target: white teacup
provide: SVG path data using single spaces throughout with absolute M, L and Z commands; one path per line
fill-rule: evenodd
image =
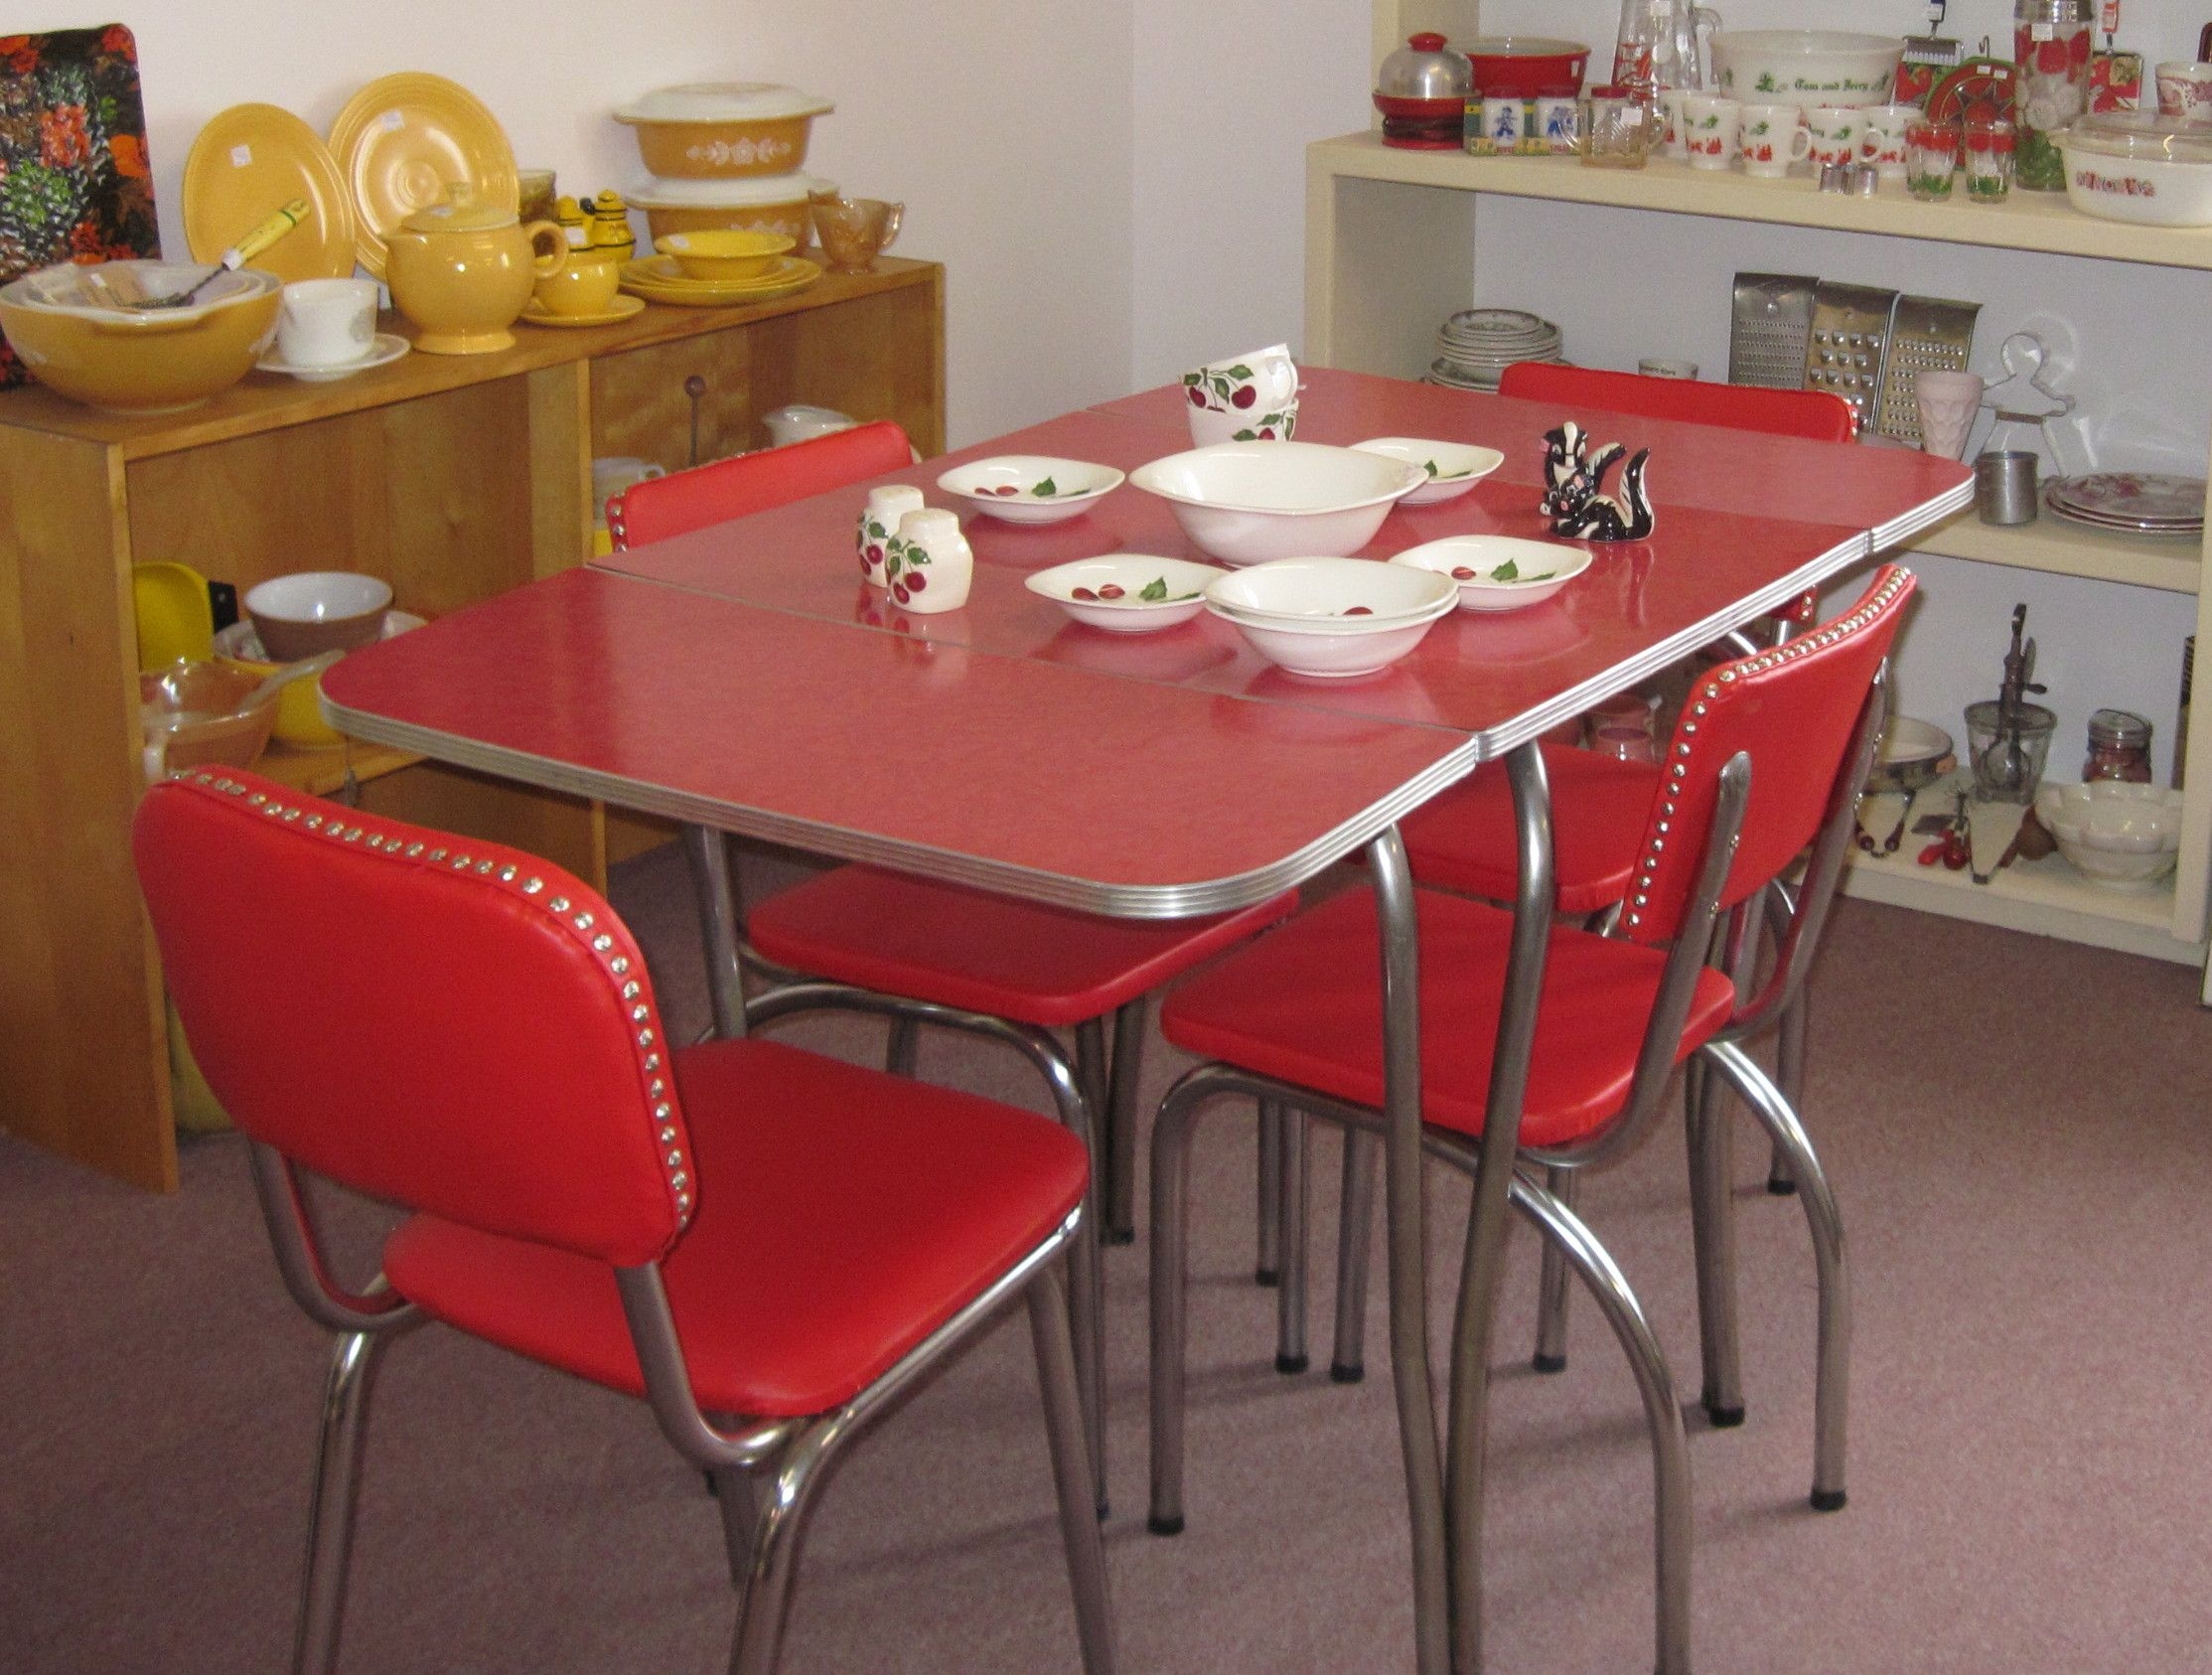
M 1687 101 L 1696 95 L 1686 88 L 1667 88 L 1658 94 L 1661 113 L 1659 150 L 1662 156 L 1678 160 L 1689 158 L 1688 136 Z
M 960 608 L 966 601 L 972 581 L 973 556 L 955 513 L 944 509 L 926 508 L 905 513 L 887 549 L 885 568 L 889 589 L 897 605 L 915 614 L 943 612 Z
M 2160 114 L 2180 117 L 2193 124 L 2212 123 L 2212 63 L 2193 63 L 2172 61 L 2158 64 L 2154 72 L 2157 105 Z
M 1691 167 L 1705 170 L 1727 169 L 1737 156 L 1742 105 L 1737 100 L 1713 94 L 1693 93 L 1686 96 L 1684 112 L 1686 151 Z
M 1816 169 L 1857 162 L 1865 126 L 1862 110 L 1856 107 L 1821 106 L 1805 112 L 1805 121 L 1810 138 L 1807 156 Z
M 867 584 L 877 588 L 889 587 L 886 571 L 888 547 L 907 514 L 925 509 L 926 504 L 922 490 L 911 486 L 893 484 L 871 489 L 857 524 L 856 544 L 859 563 Z
M 1867 107 L 1860 112 L 1864 122 L 1859 153 L 1860 160 L 1873 163 L 1879 176 L 1885 179 L 1903 180 L 1907 173 L 1907 132 L 1910 124 L 1924 115 L 1919 107 L 1907 104 L 1886 104 Z
M 1745 104 L 1740 112 L 1739 149 L 1746 175 L 1762 178 L 1779 178 L 1785 175 L 1792 164 L 1808 158 L 1812 140 L 1803 123 L 1803 113 L 1797 105 Z
M 1200 447 L 1229 440 L 1290 439 L 1296 425 L 1298 373 L 1286 345 L 1277 344 L 1252 354 L 1212 363 L 1184 375 L 1181 382 L 1189 404 L 1189 420 L 1194 443 Z
M 276 336 L 278 355 L 286 366 L 297 368 L 333 368 L 359 361 L 370 354 L 374 345 L 377 286 L 373 279 L 318 278 L 284 284 Z

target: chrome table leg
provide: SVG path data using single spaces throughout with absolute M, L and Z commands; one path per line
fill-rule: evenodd
M 1279 1374 L 1294 1375 L 1305 1372 L 1309 1364 L 1306 1341 L 1308 1258 L 1307 1220 L 1310 1124 L 1303 1111 L 1279 1105 L 1281 1203 L 1280 1213 L 1281 1275 L 1278 1293 L 1278 1344 L 1274 1367 Z
M 1281 1263 L 1280 1216 L 1283 1121 L 1280 1107 L 1274 1101 L 1258 1101 L 1256 1151 L 1257 1155 L 1255 1284 L 1265 1287 L 1279 1284 Z
M 895 1016 L 890 1023 L 886 1039 L 885 1068 L 887 1073 L 907 1079 L 914 1079 L 918 1070 L 919 1026 L 912 1018 Z
M 1549 1374 L 1563 1371 L 1566 1365 L 1567 1279 L 1564 1256 L 1555 1241 L 1546 1240 L 1543 1250 L 1539 1299 L 1538 1339 L 1533 1364 L 1536 1372 Z M 1568 1212 L 1573 1209 L 1578 1180 L 1576 1170 L 1554 1166 L 1548 1169 L 1546 1186 L 1551 1197 Z
M 733 1040 L 745 1034 L 745 1007 L 738 948 L 739 905 L 726 835 L 717 829 L 688 825 L 682 828 L 682 842 L 693 884 L 704 947 L 707 980 L 715 1036 Z
M 1042 1271 L 1028 1289 L 1027 1305 L 1052 1457 L 1059 1514 L 1086 1675 L 1111 1675 L 1114 1662 L 1112 1625 L 1104 1553 L 1094 1505 L 1104 1499 L 1103 1485 L 1093 1483 L 1060 1271 L 1056 1264 Z

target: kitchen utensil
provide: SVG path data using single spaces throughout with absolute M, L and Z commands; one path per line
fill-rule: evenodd
M 242 379 L 270 338 L 281 296 L 275 276 L 251 268 L 221 273 L 196 305 L 183 309 L 145 310 L 128 306 L 129 300 L 173 291 L 199 275 L 198 265 L 134 260 L 82 265 L 67 263 L 18 278 L 0 289 L 0 331 L 35 370 L 39 381 L 91 406 L 126 412 L 166 412 L 193 406 Z
M 2008 450 L 1981 453 L 1976 462 L 1976 508 L 1982 522 L 1996 526 L 2015 526 L 2031 522 L 2036 518 L 2038 456 L 2031 452 Z
M 349 188 L 324 140 L 298 116 L 270 103 L 245 103 L 224 108 L 200 129 L 187 156 L 180 209 L 188 247 L 195 260 L 213 263 L 277 203 L 305 202 L 306 210 L 294 231 L 260 252 L 255 264 L 287 282 L 350 276 L 357 260 L 355 213 Z
M 1803 276 L 1739 272 L 1734 277 L 1728 378 L 1730 382 L 1763 387 L 1798 388 L 1804 385 L 1813 326 L 1818 279 Z
M 1861 798 L 1857 811 L 1859 829 L 1856 835 L 1856 846 L 1865 853 L 1882 856 L 1894 853 L 1900 845 L 1912 804 L 1911 795 L 1900 792 L 1871 793 Z
M 663 179 L 739 178 L 785 174 L 804 167 L 813 119 L 834 109 L 832 101 L 786 85 L 760 82 L 686 83 L 658 89 L 614 111 L 614 119 L 632 128 L 647 170 Z
M 1945 20 L 1948 0 L 1929 0 L 1926 23 L 1928 34 L 1906 38 L 1894 88 L 1897 99 L 1923 107 L 1941 74 L 1956 68 L 1965 56 L 1959 40 L 1938 34 Z
M 411 216 L 453 200 L 455 189 L 464 189 L 473 204 L 518 219 L 520 182 L 511 143 L 495 115 L 465 87 L 436 75 L 410 72 L 383 76 L 363 87 L 341 110 L 330 129 L 329 144 L 355 201 L 357 258 L 374 277 L 385 278 L 386 243 Z
M 2147 112 L 2117 112 L 2086 117 L 2058 137 L 2067 162 L 2066 185 L 2070 204 L 2081 213 L 2109 220 L 2174 227 L 2212 226 L 2212 127 L 2202 122 Z
M 2037 650 L 2033 639 L 2022 639 L 2027 608 L 2024 603 L 2015 605 L 1998 699 L 1970 703 L 1966 709 L 1970 762 L 1976 794 L 1984 801 L 2031 804 L 2038 786 L 2057 716 L 2048 708 L 2025 701 L 2025 694 L 2045 692 L 2045 686 L 2031 682 Z
M 1590 89 L 1583 97 L 1579 109 L 1581 160 L 1586 166 L 1629 169 L 1645 168 L 1655 126 L 1652 110 L 1639 90 L 1618 85 Z
M 1812 324 L 1802 379 L 1804 386 L 1839 394 L 1854 408 L 1861 432 L 1876 428 L 1877 406 L 1888 350 L 1888 335 L 1898 293 L 1886 289 L 1823 280 L 1816 285 Z
M 1379 68 L 1373 102 L 1383 118 L 1382 129 L 1384 144 L 1414 149 L 1460 149 L 1468 101 L 1474 94 L 1473 69 L 1464 55 L 1449 49 L 1442 33 L 1425 32 L 1412 35 L 1405 46 L 1387 56 Z
M 1710 40 L 1716 89 L 1740 98 L 1812 106 L 1885 102 L 1890 98 L 1904 46 L 1898 37 L 1836 31 L 1757 30 L 1720 32 Z
M 895 244 L 903 222 L 904 204 L 868 199 L 851 199 L 834 196 L 811 201 L 811 212 L 815 233 L 829 266 L 837 272 L 855 273 L 873 270 L 877 254 Z
M 1470 64 L 1473 89 L 1481 95 L 1536 97 L 1556 86 L 1578 91 L 1582 84 L 1590 49 L 1584 44 L 1550 38 L 1507 36 L 1477 38 L 1460 48 Z

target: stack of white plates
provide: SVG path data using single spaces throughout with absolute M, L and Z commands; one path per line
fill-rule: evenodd
M 1478 308 L 1458 312 L 1445 321 L 1437 337 L 1437 357 L 1427 374 L 1427 381 L 1453 387 L 1495 391 L 1504 367 L 1520 361 L 1555 362 L 1562 359 L 1562 340 L 1559 328 L 1538 316 L 1514 309 Z
M 2054 480 L 2046 486 L 2044 500 L 2054 514 L 2069 520 L 2114 531 L 2158 535 L 2198 535 L 2203 532 L 2206 501 L 2206 480 L 2150 473 L 2114 472 Z

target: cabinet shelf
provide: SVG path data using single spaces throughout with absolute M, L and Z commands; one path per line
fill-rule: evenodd
M 2212 271 L 2212 228 L 2159 228 L 2108 221 L 2079 214 L 2062 194 L 2015 192 L 1999 205 L 1970 204 L 1961 192 L 1948 202 L 1926 203 L 1911 198 L 1900 184 L 1886 182 L 1872 199 L 1821 193 L 1811 178 L 1755 179 L 1725 171 L 1697 171 L 1679 161 L 1655 158 L 1642 170 L 1588 168 L 1572 157 L 1480 157 L 1462 152 L 1420 151 L 1385 146 L 1377 133 L 1364 132 L 1313 143 L 1308 160 L 1341 177 L 1495 194 L 2109 259 Z
M 255 763 L 253 771 L 303 793 L 327 798 L 346 789 L 349 778 L 357 785 L 366 784 L 421 761 L 419 754 L 355 739 L 344 746 L 304 748 L 274 742 Z
M 2197 594 L 2202 570 L 2201 549 L 2197 540 L 2112 534 L 2046 515 L 2027 525 L 2001 528 L 1985 524 L 1970 509 L 1929 530 L 1906 543 L 1907 549 L 2028 569 L 2154 588 L 2176 593 Z
M 2173 879 L 2144 892 L 2122 891 L 2090 882 L 2055 852 L 2035 861 L 2016 860 L 1984 885 L 1974 883 L 1969 871 L 1918 865 L 1910 841 L 1894 855 L 1877 859 L 1854 852 L 1842 880 L 1845 895 L 2189 965 L 2204 963 L 2206 945 L 2178 940 L 2171 931 L 2176 910 Z

